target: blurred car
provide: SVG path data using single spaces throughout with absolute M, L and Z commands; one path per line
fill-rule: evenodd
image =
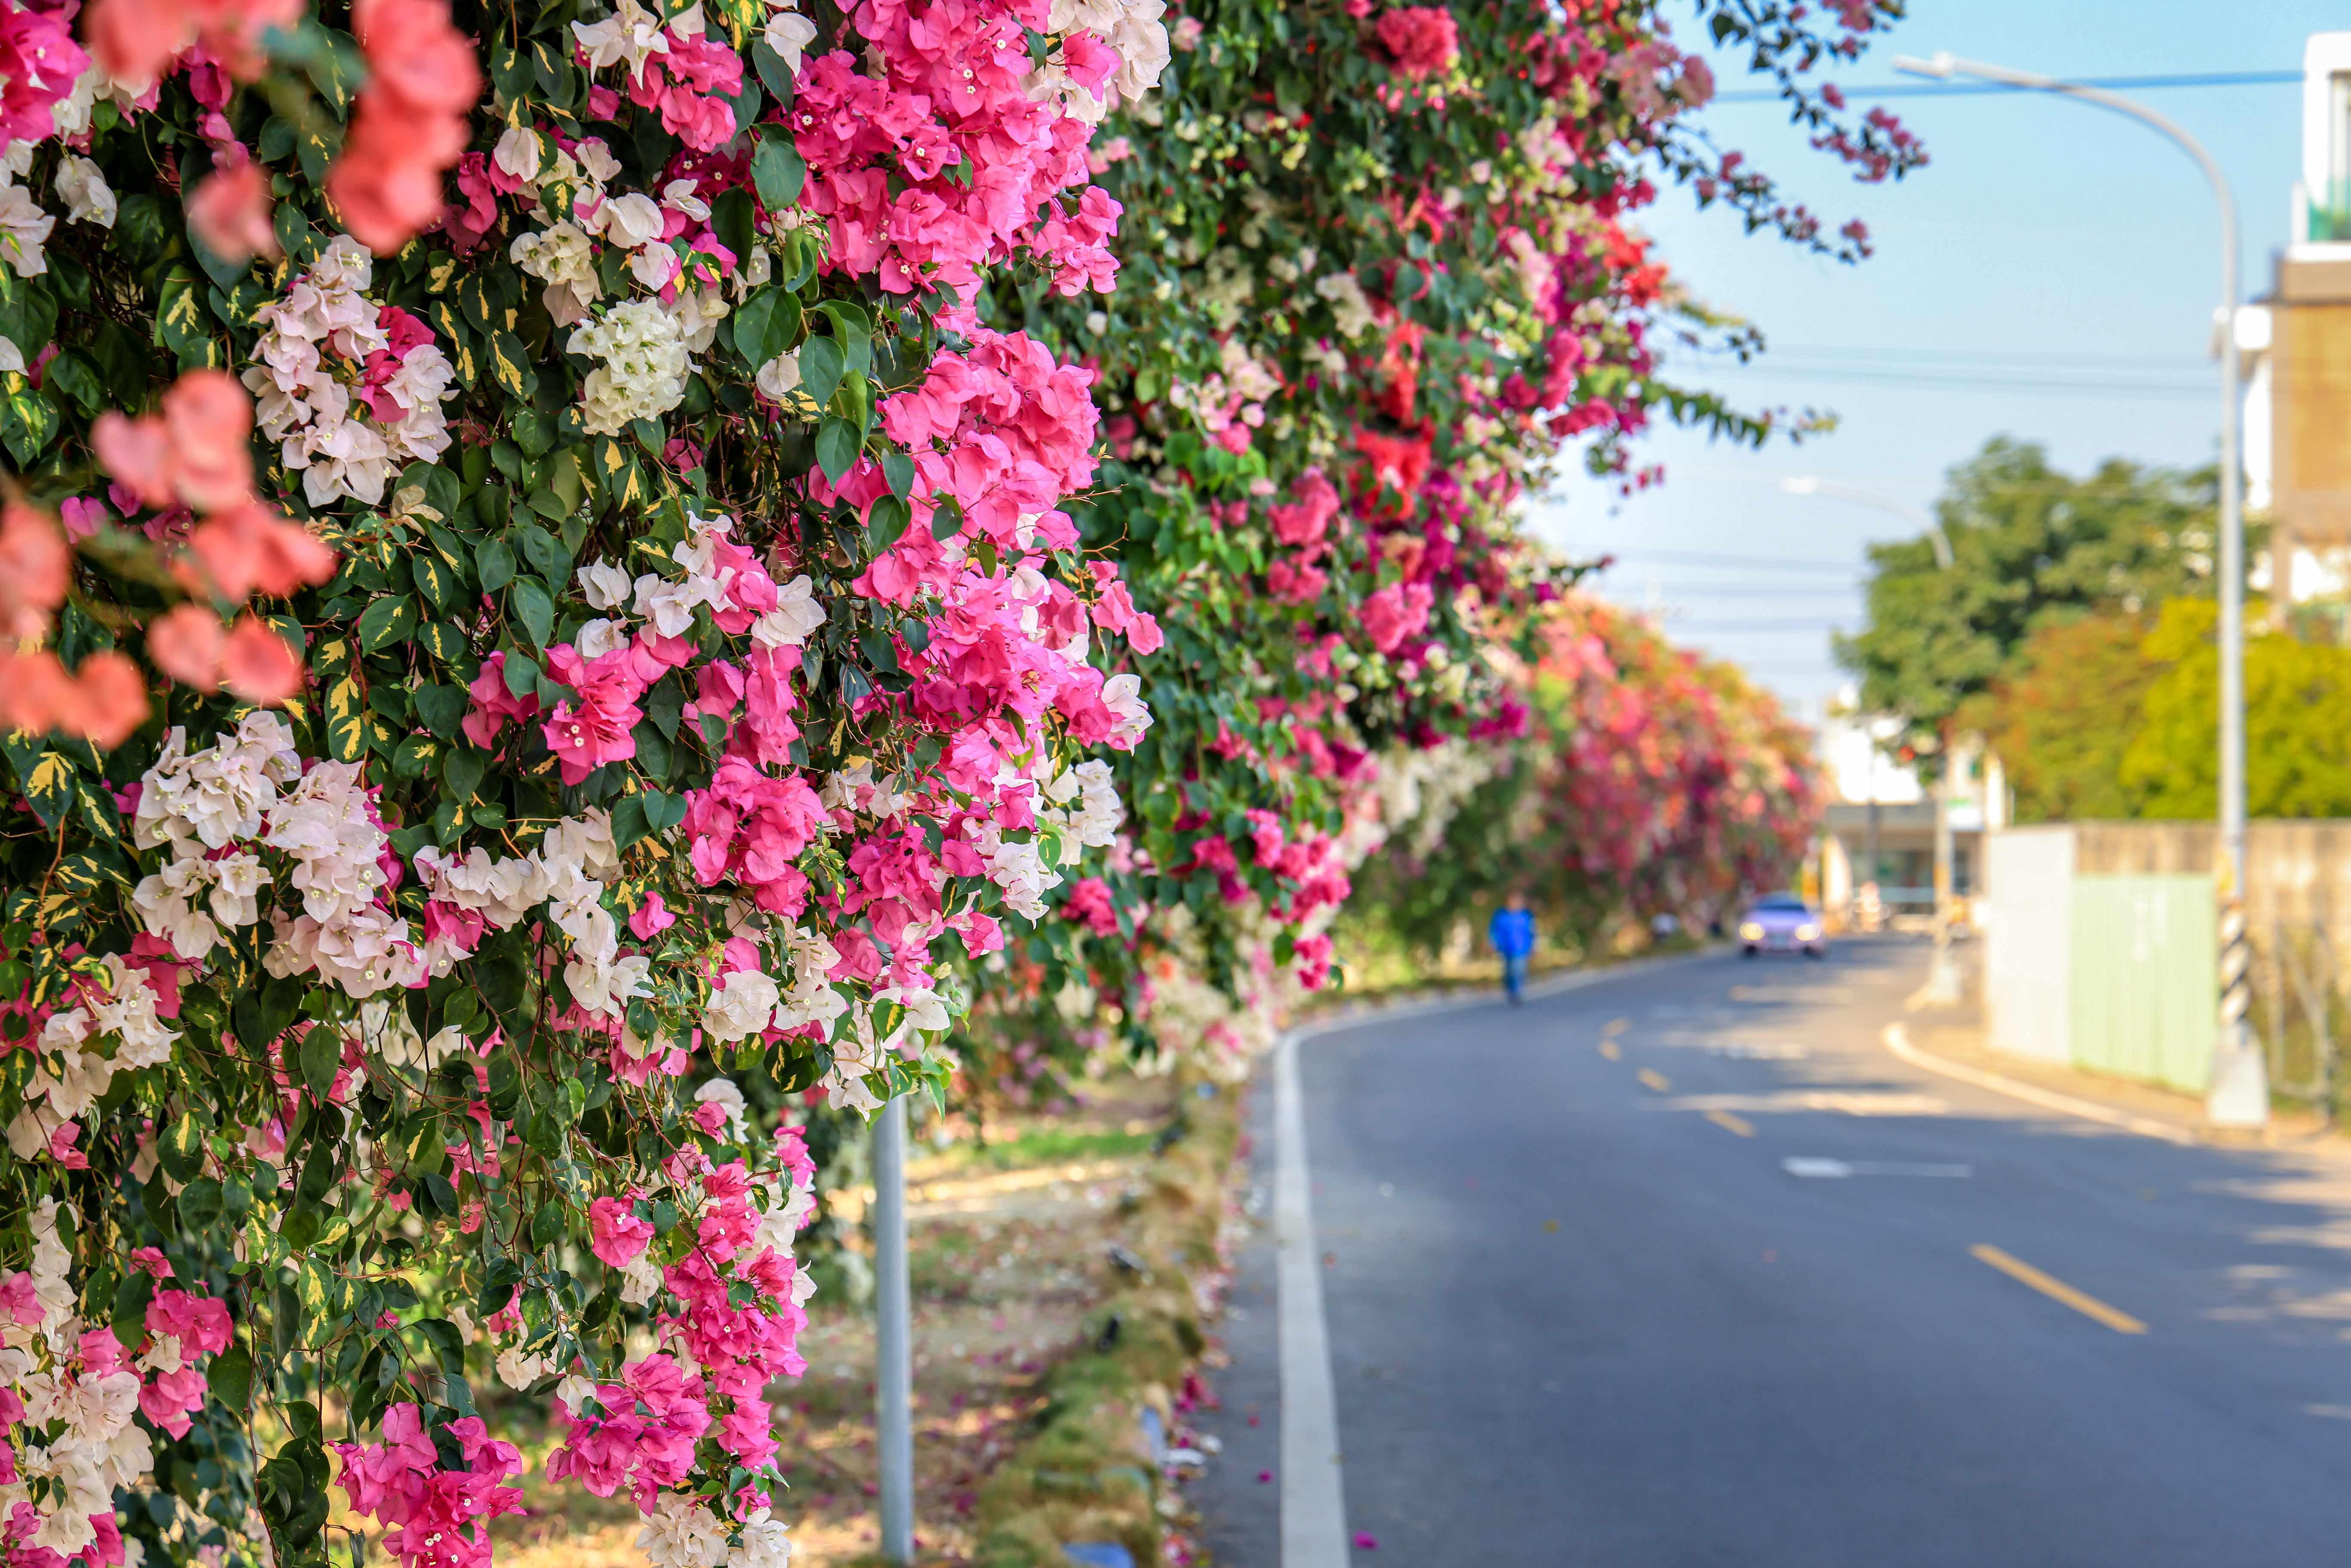
M 1824 928 L 1820 913 L 1793 894 L 1780 893 L 1762 895 L 1752 904 L 1740 923 L 1739 935 L 1744 956 L 1751 957 L 1763 951 L 1801 951 L 1813 959 L 1825 958 L 1827 951 Z

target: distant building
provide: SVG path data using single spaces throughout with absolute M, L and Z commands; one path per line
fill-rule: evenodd
M 1818 755 L 1830 792 L 1815 858 L 1818 902 L 1831 915 L 1849 920 L 1865 884 L 1876 882 L 1881 905 L 1896 914 L 1928 914 L 1934 908 L 1934 807 L 1915 770 L 1894 753 L 1899 721 L 1856 715 L 1857 693 L 1849 685 L 1831 703 L 1818 727 Z M 2007 792 L 1998 762 L 1964 745 L 1955 758 L 1950 812 L 1953 838 L 1953 893 L 1959 898 L 1971 898 L 1980 884 L 1980 845 L 1985 828 L 2007 825 Z
M 2231 336 L 2247 371 L 2245 409 L 2247 499 L 2252 510 L 2266 513 L 2273 526 L 2268 588 L 2278 605 L 2343 598 L 2351 584 L 2351 31 L 2312 34 L 2305 43 L 2301 172 L 2293 188 L 2289 244 L 2277 256 L 2268 295 L 2241 311 Z

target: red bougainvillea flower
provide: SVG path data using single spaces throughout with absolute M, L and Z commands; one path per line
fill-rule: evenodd
M 1457 23 L 1448 10 L 1436 6 L 1410 6 L 1391 10 L 1381 16 L 1374 28 L 1379 42 L 1400 73 L 1418 81 L 1447 70 L 1458 56 Z

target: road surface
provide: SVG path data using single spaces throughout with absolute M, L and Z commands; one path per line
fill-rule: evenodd
M 1537 1000 L 1362 1024 L 1301 1047 L 1305 1131 L 1353 1563 L 1364 1568 L 2282 1568 L 2339 1563 L 2351 1552 L 2351 1185 L 2335 1154 L 2179 1146 L 2080 1122 L 1907 1066 L 1883 1049 L 1881 1031 L 1925 975 L 1921 945 L 1846 943 L 1826 963 L 1708 956 Z M 1279 1388 L 1270 1243 L 1242 1257 L 1214 1432 L 1225 1453 L 1193 1492 L 1219 1563 L 1277 1568 Z

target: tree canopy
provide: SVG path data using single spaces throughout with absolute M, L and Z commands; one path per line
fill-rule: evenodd
M 1928 536 L 1870 546 L 1865 628 L 1834 642 L 1836 659 L 1859 678 L 1862 707 L 1904 720 L 1906 741 L 1931 758 L 1950 726 L 1969 723 L 1966 706 L 2022 670 L 2019 655 L 2037 631 L 2105 611 L 2137 613 L 2173 596 L 2210 591 L 2214 504 L 2212 471 L 2180 472 L 2110 457 L 2086 477 L 2074 478 L 2053 466 L 2043 445 L 2001 436 L 1951 472 L 1935 515 L 1950 545 L 1952 565 L 1942 569 Z

